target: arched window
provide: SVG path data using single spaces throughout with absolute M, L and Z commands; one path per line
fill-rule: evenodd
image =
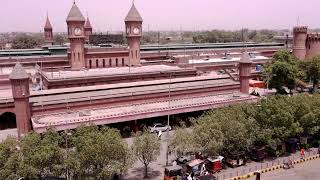
M 100 67 L 99 66 L 99 61 L 100 60 L 96 59 L 96 68 Z
M 80 61 L 80 53 L 78 53 L 78 61 Z
M 116 66 L 118 66 L 118 58 L 116 58 Z
M 109 62 L 109 67 L 112 67 L 112 59 L 110 57 Z
M 105 68 L 105 59 L 103 59 L 103 68 Z
M 6 113 L 0 114 L 0 130 L 10 129 L 14 129 L 17 128 L 16 119 L 16 117 L 14 113 L 8 112 L 4 112 Z
M 134 57 L 133 53 L 135 52 L 131 51 L 131 57 L 133 58 Z
M 124 62 L 124 58 L 122 58 L 122 66 L 126 66 L 124 65 L 125 63 Z
M 89 67 L 91 70 L 92 66 L 92 60 L 89 60 Z

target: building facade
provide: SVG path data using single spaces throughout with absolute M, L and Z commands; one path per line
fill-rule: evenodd
M 68 38 L 70 42 L 70 46 L 68 50 L 68 58 L 71 69 L 76 70 L 82 69 L 101 68 L 115 67 L 134 66 L 139 66 L 141 57 L 140 52 L 140 40 L 142 36 L 142 18 L 134 4 L 132 6 L 129 12 L 125 18 L 126 34 L 128 42 L 128 47 L 115 47 L 103 48 L 91 46 L 86 46 L 86 44 L 89 44 L 90 37 L 93 33 L 93 29 L 89 18 L 85 19 L 78 6 L 74 3 L 67 17 L 66 21 L 68 29 Z M 47 44 L 52 45 L 53 43 L 53 38 L 52 27 L 48 17 L 45 26 L 45 32 L 44 34 Z
M 316 33 L 313 33 L 308 31 L 308 27 L 304 26 L 297 26 L 299 27 L 294 27 L 293 32 L 294 37 L 293 38 L 293 53 L 295 56 L 296 57 L 301 60 L 312 58 L 318 55 L 320 55 L 320 34 Z

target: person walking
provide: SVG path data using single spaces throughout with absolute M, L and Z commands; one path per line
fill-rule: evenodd
M 301 158 L 302 159 L 306 158 L 305 157 L 305 152 L 304 148 L 301 148 L 300 152 Z

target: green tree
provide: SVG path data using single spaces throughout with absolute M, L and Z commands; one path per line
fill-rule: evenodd
M 54 42 L 59 45 L 62 45 L 67 42 L 67 37 L 64 35 L 58 34 L 54 36 Z
M 316 56 L 310 60 L 305 62 L 305 72 L 307 80 L 311 80 L 313 84 L 313 88 L 315 92 L 316 91 L 319 85 L 320 73 L 320 56 Z
M 37 37 L 32 36 L 25 34 L 19 34 L 13 39 L 12 46 L 13 49 L 31 49 L 35 48 L 39 46 L 43 43 L 43 40 Z
M 63 170 L 63 159 L 64 155 L 63 150 L 59 145 L 62 140 L 58 133 L 53 130 L 48 130 L 42 135 L 33 132 L 29 134 L 22 139 L 20 144 L 22 160 L 19 166 L 19 174 L 23 177 L 31 179 L 39 178 L 43 178 L 47 176 L 54 176 L 58 177 L 62 174 Z
M 169 145 L 170 150 L 175 152 L 175 153 L 178 157 L 186 154 L 192 152 L 196 152 L 195 149 L 195 142 L 193 138 L 192 133 L 185 129 L 180 128 L 180 129 L 175 130 L 174 135 L 170 140 L 170 147 Z
M 195 146 L 198 150 L 199 151 L 209 156 L 213 155 L 217 155 L 221 150 L 223 146 L 224 139 L 224 135 L 222 131 L 222 126 L 220 122 L 216 119 L 214 111 L 211 111 L 197 119 L 196 122 L 195 126 L 192 132 L 194 138 Z
M 138 158 L 137 159 L 141 161 L 144 165 L 144 176 L 147 177 L 148 177 L 148 167 L 150 163 L 156 160 L 160 153 L 160 143 L 156 135 L 148 132 L 146 132 L 142 134 L 135 137 L 132 147 L 134 155 Z
M 73 152 L 70 153 L 68 163 L 70 164 L 71 170 L 78 177 L 82 177 L 98 179 L 106 179 L 110 177 L 113 173 L 123 173 L 133 164 L 130 151 L 126 142 L 122 138 L 118 130 L 113 129 L 104 127 L 100 130 L 95 125 L 90 127 L 81 127 L 77 129 L 73 138 L 72 142 L 75 148 Z
M 20 160 L 18 149 L 18 142 L 16 139 L 12 138 L 8 138 L 0 144 L 0 179 L 18 179 L 20 176 L 18 174 L 19 163 L 21 159 Z
M 279 94 L 283 92 L 283 88 L 286 87 L 291 90 L 294 89 L 296 80 L 297 79 L 299 78 L 299 74 L 298 61 L 291 55 L 289 51 L 285 50 L 281 50 L 274 54 L 273 59 L 271 63 L 266 65 L 265 72 L 265 73 L 267 77 L 267 81 L 269 81 L 269 87 L 271 88 L 275 88 Z

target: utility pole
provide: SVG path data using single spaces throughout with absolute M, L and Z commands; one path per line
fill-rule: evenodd
M 167 144 L 166 159 L 166 166 L 169 166 L 169 135 L 170 119 L 170 114 L 168 114 L 167 125 L 168 126 L 167 131 Z M 170 112 L 170 108 L 171 92 L 171 82 L 172 74 L 170 71 L 169 86 L 169 97 L 168 104 L 169 110 Z

